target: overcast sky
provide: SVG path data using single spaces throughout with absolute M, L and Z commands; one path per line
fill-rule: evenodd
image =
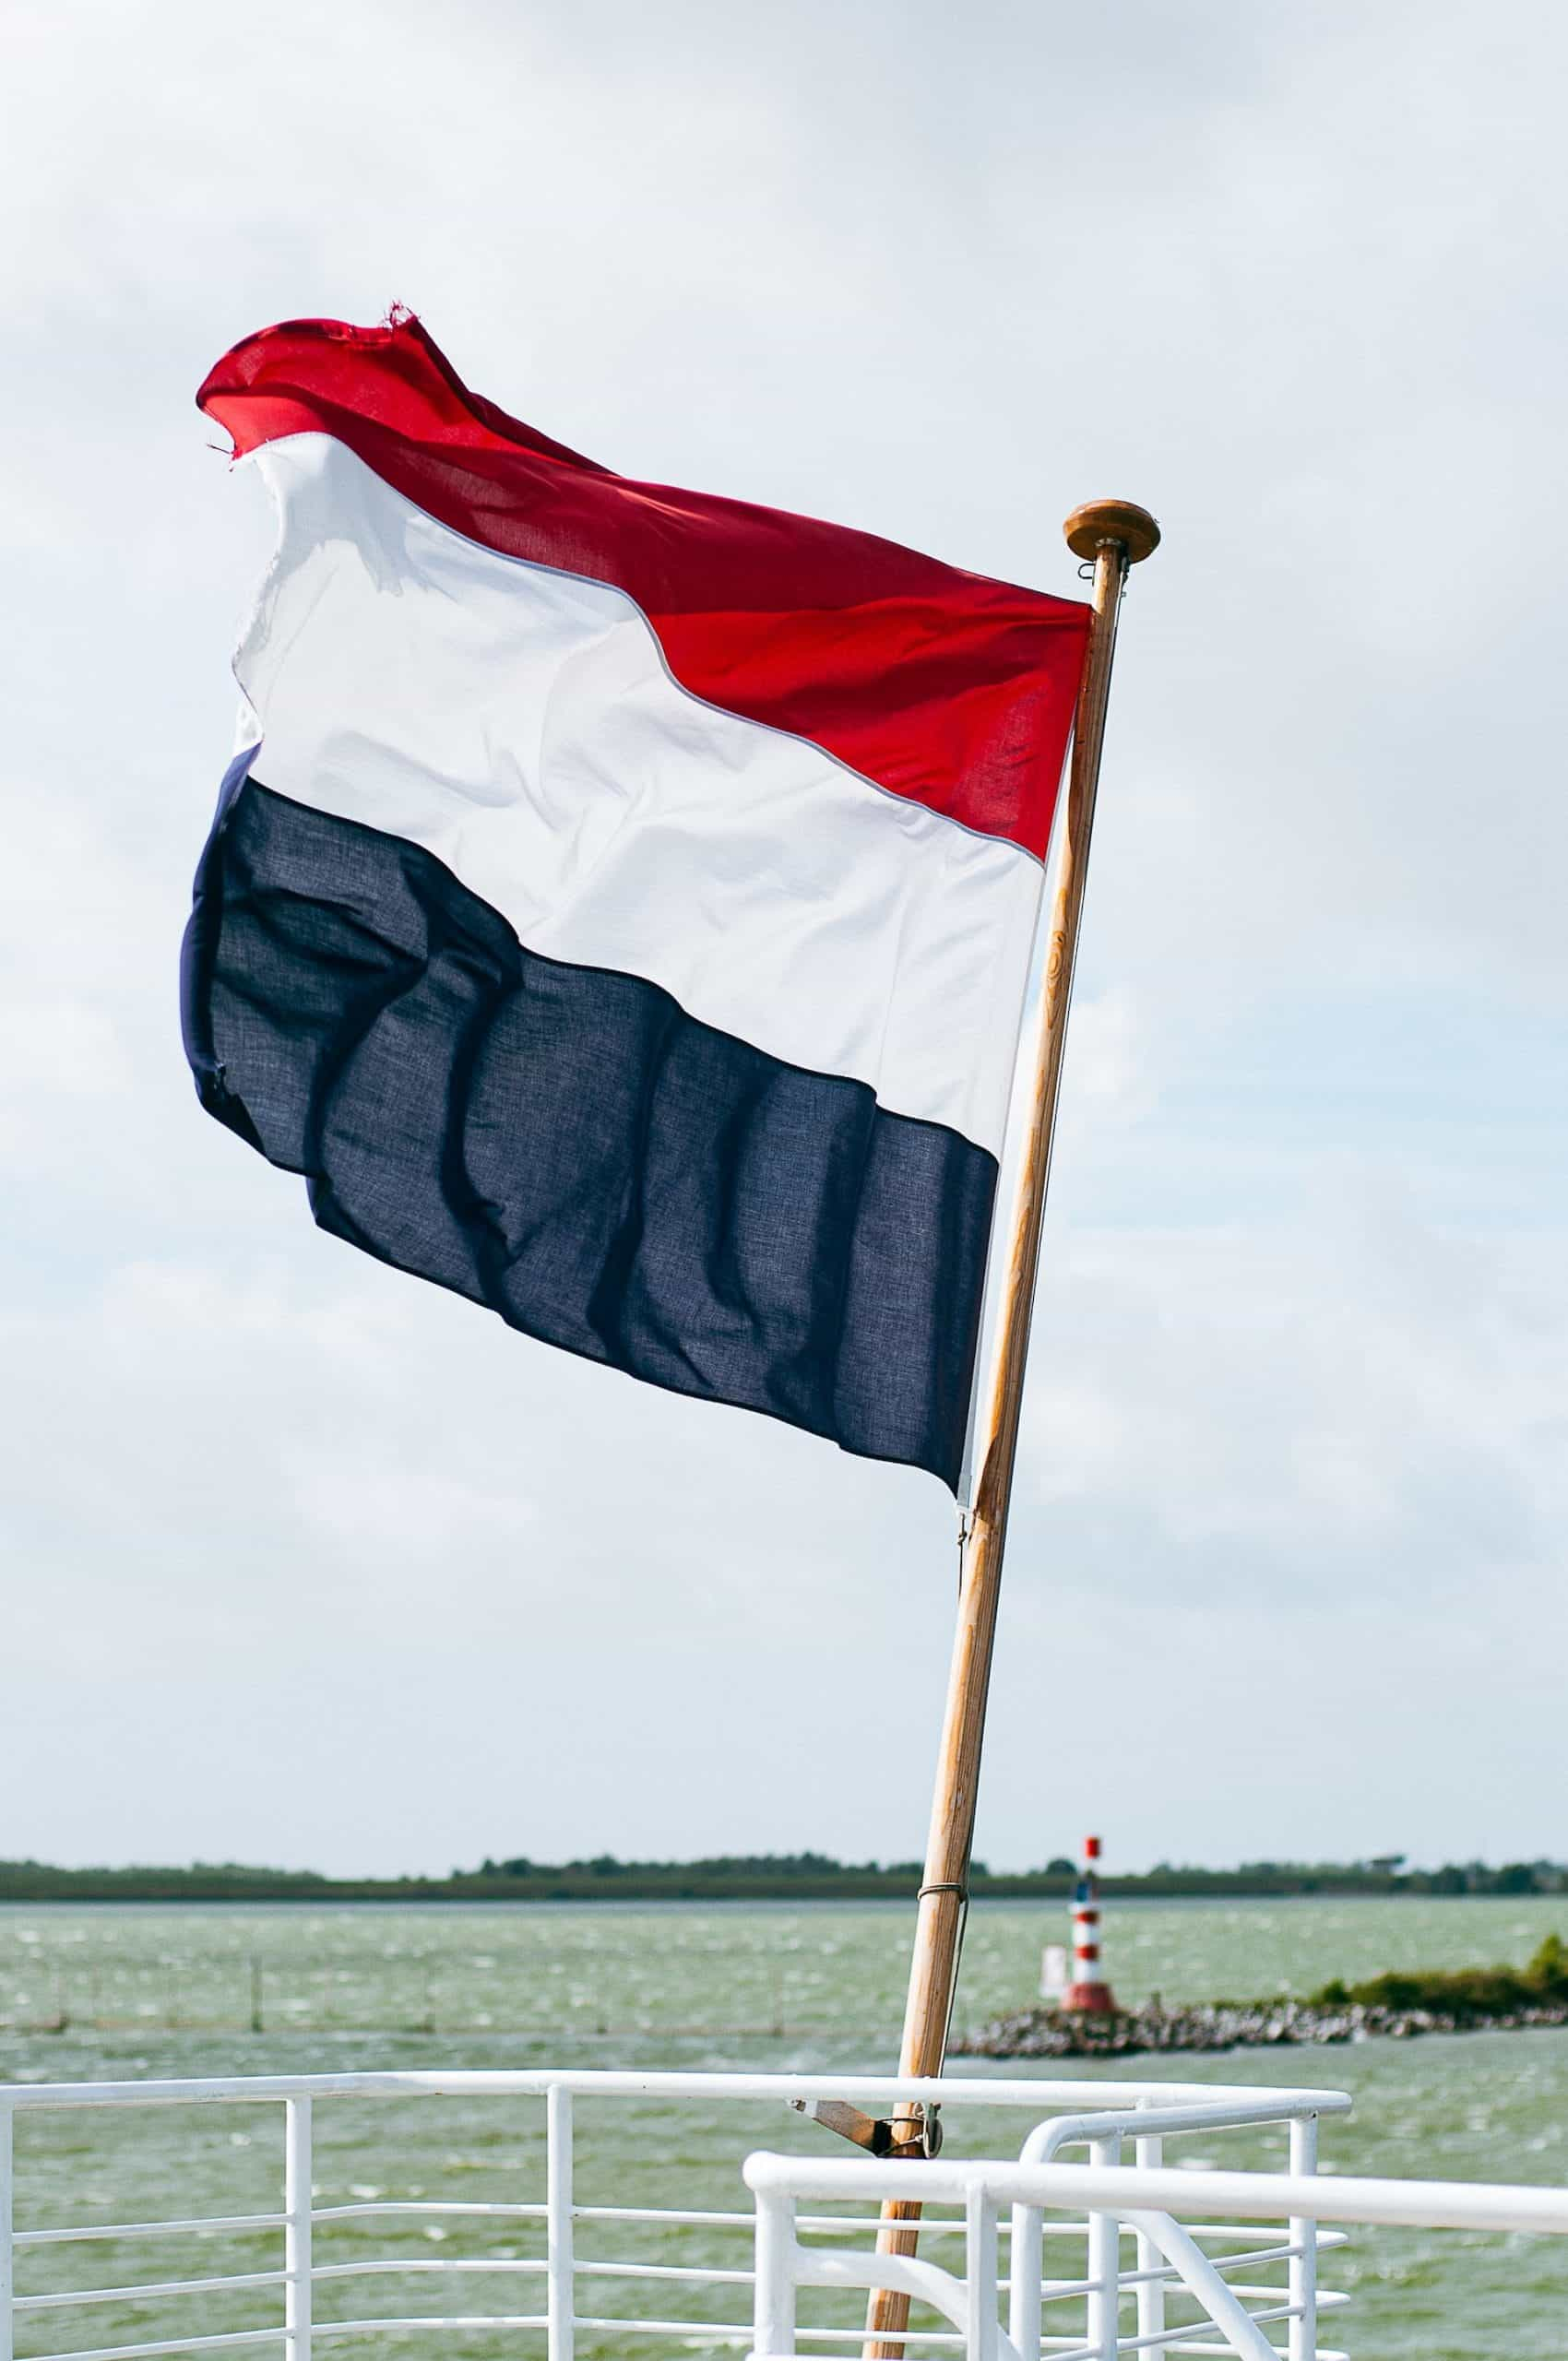
M 314 1231 L 300 1188 L 198 1112 L 178 1041 L 174 974 L 189 884 L 233 730 L 230 649 L 267 538 L 256 486 L 229 475 L 190 397 L 226 345 L 275 318 L 413 306 L 477 389 L 617 469 L 829 516 L 1043 589 L 1077 591 L 1059 520 L 1093 493 L 1146 502 L 1168 536 L 1130 592 L 1115 690 L 1029 1390 L 978 1847 L 996 1866 L 1039 1861 L 1102 1826 L 1111 1866 L 1269 1857 L 1568 1855 L 1564 860 L 1563 19 L 1550 6 L 1184 0 L 743 6 L 647 0 L 278 0 L 261 14 L 162 3 L 18 10 L 4 154 L 6 834 L 1 858 L 5 1598 L 0 1625 L 0 1851 L 74 1861 L 236 1857 L 383 1872 L 522 1854 L 797 1849 L 908 1858 L 921 1849 L 955 1593 L 952 1503 L 934 1481 L 561 1356 Z

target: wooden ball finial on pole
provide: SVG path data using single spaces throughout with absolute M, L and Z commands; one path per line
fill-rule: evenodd
M 1127 572 L 1159 545 L 1159 527 L 1150 513 L 1130 502 L 1102 499 L 1075 508 L 1063 528 L 1069 548 L 1092 570 L 1092 626 L 1077 699 L 1066 795 L 1055 828 L 1054 882 L 1033 1061 L 1032 1096 L 1002 1273 L 989 1369 L 976 1379 L 972 1499 L 961 1522 L 959 1606 L 911 1965 L 899 2070 L 908 2079 L 939 2076 L 943 2069 L 967 1898 L 980 1757 L 1043 1216 L 1121 595 Z M 905 2290 L 877 2289 L 869 2302 L 864 2361 L 902 2361 L 909 2300 Z M 905 2257 L 915 2252 L 920 2205 L 892 2199 L 884 2205 L 878 2251 Z M 895 2153 L 918 2153 L 931 2121 L 922 2106 L 905 2104 L 895 2114 Z
M 1108 499 L 1087 503 L 1075 509 L 1064 522 L 1063 532 L 1069 549 L 1082 559 L 1092 561 L 1105 544 L 1121 545 L 1128 565 L 1144 561 L 1159 544 L 1162 536 L 1157 520 L 1143 507 L 1125 501 Z

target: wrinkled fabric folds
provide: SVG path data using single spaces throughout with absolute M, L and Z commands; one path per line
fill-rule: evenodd
M 278 1165 L 304 1174 L 317 1223 L 383 1260 L 470 1297 L 524 1332 L 679 1392 L 767 1413 L 867 1455 L 920 1465 L 957 1483 L 996 1175 L 995 1158 L 946 1126 L 887 1112 L 863 1082 L 794 1067 L 689 1015 L 668 991 L 636 976 L 542 957 L 522 944 L 507 920 L 418 845 L 275 794 L 242 768 L 229 780 L 199 876 L 184 967 L 185 1043 L 205 1107 Z

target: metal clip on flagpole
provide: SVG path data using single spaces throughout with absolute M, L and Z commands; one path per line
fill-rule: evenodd
M 1000 1584 L 1040 1240 L 1121 596 L 1128 570 L 1158 547 L 1160 528 L 1147 511 L 1123 501 L 1099 501 L 1075 509 L 1063 528 L 1070 550 L 1092 567 L 1093 625 L 1075 714 L 1066 801 L 1058 839 L 1054 892 L 1036 1046 L 1032 1100 L 1003 1278 L 992 1365 L 981 1380 L 974 1460 L 980 1476 L 962 1534 L 959 1605 L 900 2055 L 901 2076 L 929 2078 L 942 2072 L 956 1983 Z M 909 2308 L 906 2293 L 878 2289 L 870 2299 L 866 2351 L 872 2361 L 899 2361 Z M 920 2205 L 891 2200 L 884 2205 L 878 2251 L 909 2255 L 916 2248 Z M 896 2114 L 894 2153 L 917 2153 L 923 2110 L 912 2105 Z

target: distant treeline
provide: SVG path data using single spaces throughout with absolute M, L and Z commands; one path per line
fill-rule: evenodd
M 612 1856 L 550 1865 L 521 1857 L 484 1860 L 473 1870 L 455 1870 L 448 1878 L 332 1879 L 313 1871 L 256 1868 L 232 1863 L 68 1869 L 30 1860 L 0 1861 L 0 1903 L 88 1902 L 471 1902 L 911 1900 L 920 1882 L 920 1863 L 843 1863 L 816 1852 L 791 1855 L 723 1856 L 682 1862 L 622 1861 Z M 1568 1868 L 1547 1861 L 1451 1865 L 1433 1870 L 1407 1869 L 1400 1856 L 1347 1864 L 1253 1862 L 1221 1869 L 1160 1864 L 1146 1874 L 1102 1879 L 1105 1895 L 1121 1898 L 1524 1894 L 1568 1892 Z M 977 1900 L 1062 1899 L 1070 1893 L 1076 1873 L 1073 1862 L 1060 1856 L 1035 1870 L 993 1875 L 984 1863 L 973 1864 L 970 1890 Z

